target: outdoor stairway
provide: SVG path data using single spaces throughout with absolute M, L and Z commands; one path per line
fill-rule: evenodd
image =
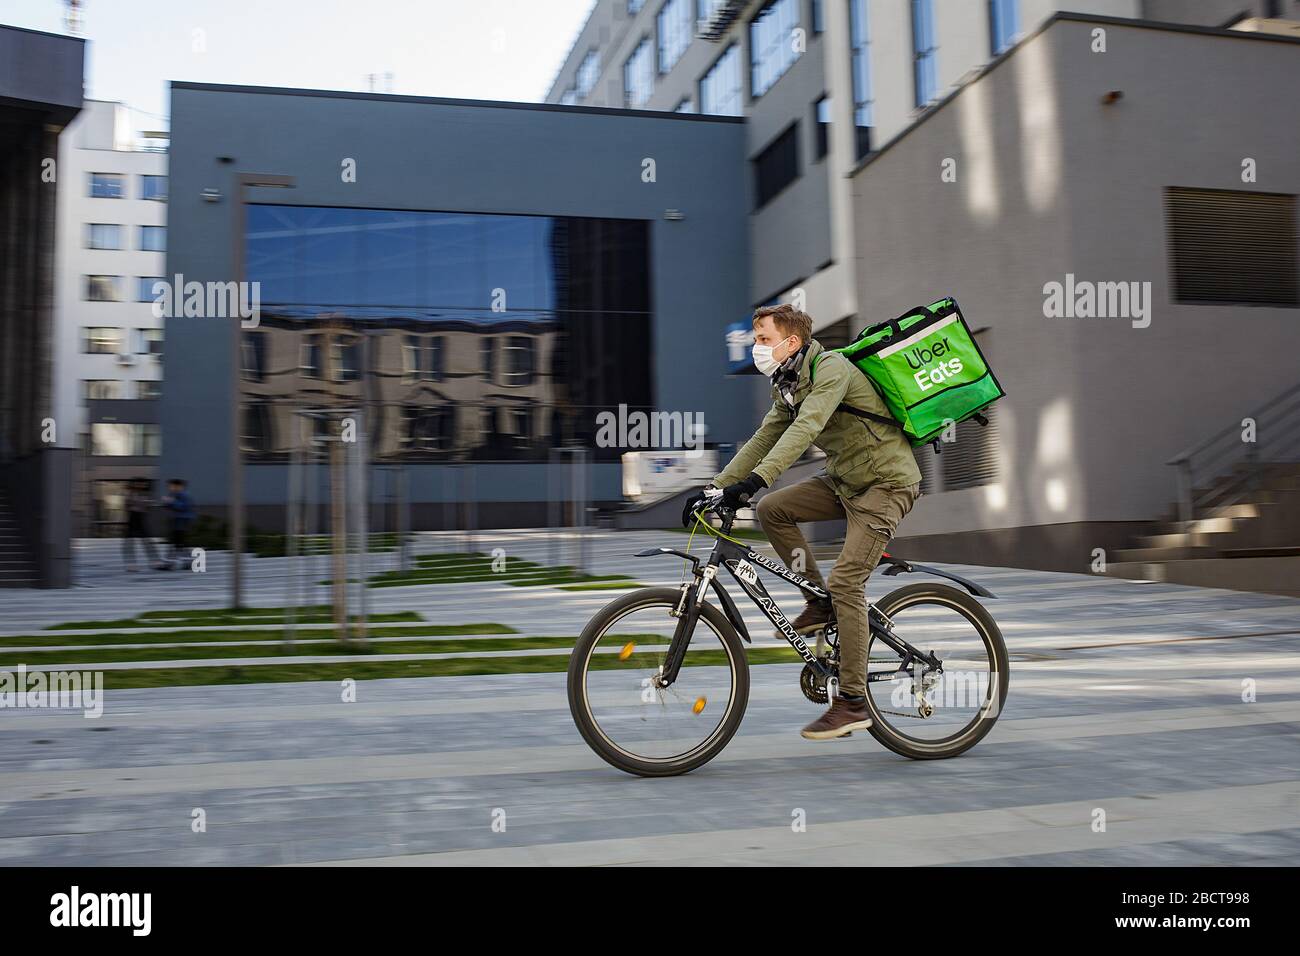
M 1122 577 L 1300 595 L 1300 463 L 1271 463 L 1251 466 L 1242 464 L 1208 485 L 1194 489 L 1197 517 L 1179 521 L 1176 507 L 1151 533 L 1133 538 L 1132 546 L 1112 553 L 1107 572 Z
M 14 520 L 7 496 L 4 491 L 0 490 L 0 588 L 29 588 L 36 587 L 38 583 L 36 571 L 25 548 L 18 528 Z

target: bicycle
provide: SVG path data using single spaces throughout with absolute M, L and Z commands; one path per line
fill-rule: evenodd
M 753 641 L 732 597 L 717 576 L 722 566 L 804 661 L 799 686 L 807 700 L 826 705 L 838 680 L 839 648 L 835 617 L 816 633 L 813 647 L 796 631 L 757 576 L 761 567 L 812 597 L 827 598 L 824 588 L 731 537 L 736 514 L 715 496 L 697 508 L 695 522 L 716 539 L 707 560 L 675 548 L 659 547 L 636 552 L 636 556 L 676 555 L 691 564 L 691 578 L 677 587 L 643 588 L 610 602 L 590 621 L 575 644 L 567 674 L 570 711 L 585 742 L 610 765 L 639 776 L 674 776 L 696 769 L 721 753 L 740 725 L 750 696 L 746 644 Z M 867 698 L 872 736 L 887 749 L 913 759 L 948 759 L 969 750 L 990 731 L 1008 695 L 1009 661 L 999 626 L 975 597 L 994 598 L 992 592 L 953 573 L 885 554 L 880 563 L 886 576 L 917 572 L 948 579 L 966 590 L 935 582 L 920 582 L 900 587 L 869 607 Z M 915 721 L 910 732 L 890 721 L 890 717 Z M 710 513 L 721 520 L 717 531 L 705 519 Z M 718 605 L 705 600 L 711 589 Z

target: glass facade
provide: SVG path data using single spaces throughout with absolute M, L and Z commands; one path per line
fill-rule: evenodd
M 545 460 L 551 447 L 579 439 L 593 448 L 599 410 L 652 406 L 652 318 L 648 254 L 649 225 L 645 221 L 339 208 L 253 204 L 248 207 L 246 242 L 247 280 L 260 282 L 260 326 L 242 332 L 241 370 L 245 452 L 251 460 L 284 458 L 292 444 L 294 407 L 365 407 L 372 458 L 379 460 Z M 593 449 L 597 459 L 617 457 L 616 450 Z
M 871 132 L 874 124 L 873 109 L 873 98 L 871 82 L 867 0 L 849 0 L 852 84 L 854 100 L 855 156 L 860 159 L 871 151 Z
M 668 73 L 693 41 L 695 25 L 695 18 L 691 0 L 666 0 L 657 17 L 658 55 L 658 69 L 660 74 Z
M 915 100 L 916 107 L 925 107 L 938 97 L 937 64 L 937 47 L 935 37 L 933 0 L 912 0 L 912 25 L 914 60 Z
M 600 57 L 598 51 L 589 51 L 584 58 L 577 71 L 576 78 L 575 98 L 580 99 L 586 97 L 594 87 L 598 79 L 600 71 Z
M 1019 0 L 989 0 L 989 8 L 991 53 L 996 56 L 1010 47 L 1019 31 Z
M 624 106 L 631 108 L 640 107 L 648 101 L 653 91 L 655 72 L 654 74 L 653 51 L 649 38 L 642 40 L 624 64 Z
M 732 44 L 715 63 L 700 81 L 699 101 L 701 114 L 740 116 L 743 110 L 743 101 L 740 44 Z
M 773 0 L 750 22 L 751 82 L 751 96 L 756 99 L 762 95 L 785 73 L 798 57 L 794 41 L 794 31 L 800 24 L 799 0 Z

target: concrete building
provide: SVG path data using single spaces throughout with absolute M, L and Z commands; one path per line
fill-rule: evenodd
M 51 382 L 54 318 L 52 310 L 58 171 L 58 137 L 81 108 L 84 42 L 75 38 L 0 26 L 0 587 L 67 586 L 70 573 L 68 511 L 70 502 L 72 450 L 54 415 Z
M 1008 395 L 992 412 L 993 428 L 962 425 L 954 448 L 937 457 L 920 451 L 930 489 L 901 529 L 899 550 L 977 562 L 1088 571 L 1104 560 L 1135 576 L 1280 590 L 1300 579 L 1300 401 L 1300 278 L 1296 204 L 1300 186 L 1300 108 L 1295 97 L 1277 95 L 1300 75 L 1300 41 L 1281 35 L 1058 14 L 853 171 L 854 219 L 874 226 L 857 232 L 858 295 L 865 314 L 878 314 L 937 280 L 962 303 Z M 1052 282 L 1077 306 L 1096 291 L 1096 305 L 1054 314 Z M 1223 486 L 1246 473 L 1264 479 L 1258 488 Z
M 159 439 L 157 400 L 162 376 L 163 321 L 153 314 L 153 285 L 165 275 L 167 174 L 165 137 L 141 138 L 132 131 L 129 112 L 122 104 L 89 100 L 60 141 L 60 186 L 55 273 L 55 415 L 60 427 L 81 451 L 74 495 L 78 535 L 116 534 L 124 520 L 125 481 L 138 477 L 155 478 Z
M 236 410 L 248 521 L 261 529 L 284 526 L 288 450 L 304 437 L 294 428 L 295 409 L 365 406 L 372 463 L 405 467 L 415 527 L 437 527 L 471 520 L 456 507 L 472 497 L 481 527 L 544 524 L 557 480 L 556 449 L 583 446 L 591 457 L 589 501 L 610 506 L 621 504 L 621 447 L 599 447 L 596 416 L 620 408 L 702 414 L 709 442 L 734 441 L 747 428 L 753 381 L 718 381 L 717 322 L 748 313 L 742 122 L 737 118 L 540 105 L 173 83 L 167 273 L 198 283 L 257 282 L 261 301 L 257 324 L 197 314 L 167 318 L 168 369 L 161 406 L 163 472 L 187 477 L 200 510 L 223 519 L 231 497 L 233 415 Z
M 1204 3 L 1151 0 L 1080 0 L 1067 4 L 1046 0 L 598 0 L 547 94 L 546 102 L 743 115 L 746 120 L 746 154 L 750 183 L 751 306 L 791 300 L 797 289 L 823 338 L 841 344 L 870 322 L 859 306 L 855 257 L 859 230 L 872 230 L 872 222 L 854 217 L 849 175 L 860 160 L 899 134 L 954 88 L 1062 8 L 1091 14 L 1222 26 L 1231 21 L 1254 27 L 1264 17 L 1300 17 L 1300 5 L 1291 0 L 1210 0 Z
M 800 298 L 822 342 L 833 346 L 921 301 L 952 293 L 970 318 L 1008 391 L 987 429 L 963 424 L 941 457 L 919 450 L 927 494 L 900 530 L 899 548 L 929 557 L 1068 570 L 1091 570 L 1107 559 L 1147 575 L 1192 575 L 1191 564 L 1233 554 L 1238 581 L 1260 571 L 1251 561 L 1300 542 L 1300 525 L 1289 507 L 1261 509 L 1221 483 L 1255 461 L 1283 466 L 1297 456 L 1284 437 L 1300 433 L 1295 364 L 1295 195 L 1300 189 L 1295 96 L 1300 3 L 1106 0 L 1070 4 L 1072 15 L 1045 1 L 889 0 L 718 2 L 600 0 L 546 97 L 549 101 L 724 112 L 745 117 L 750 203 L 750 306 Z M 1150 282 L 1153 326 L 1136 330 L 1121 320 L 1046 319 L 1044 286 L 1068 276 L 1099 283 Z M 1250 361 L 1209 345 L 1215 332 L 1244 324 L 1281 348 Z M 1274 442 L 1201 444 L 1262 408 Z M 1291 489 L 1288 473 L 1268 478 L 1268 496 Z M 1247 159 L 1268 173 L 1245 179 Z M 1103 52 L 1093 50 L 1095 32 L 1109 35 Z M 1190 459 L 1175 469 L 1165 462 L 1190 450 Z

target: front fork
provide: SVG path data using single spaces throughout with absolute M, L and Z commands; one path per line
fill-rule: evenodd
M 695 575 L 694 581 L 683 583 L 677 605 L 672 613 L 677 619 L 677 624 L 666 656 L 659 673 L 654 679 L 654 683 L 661 688 L 669 686 L 676 680 L 701 612 L 707 590 L 717 573 L 717 565 L 708 564 Z

